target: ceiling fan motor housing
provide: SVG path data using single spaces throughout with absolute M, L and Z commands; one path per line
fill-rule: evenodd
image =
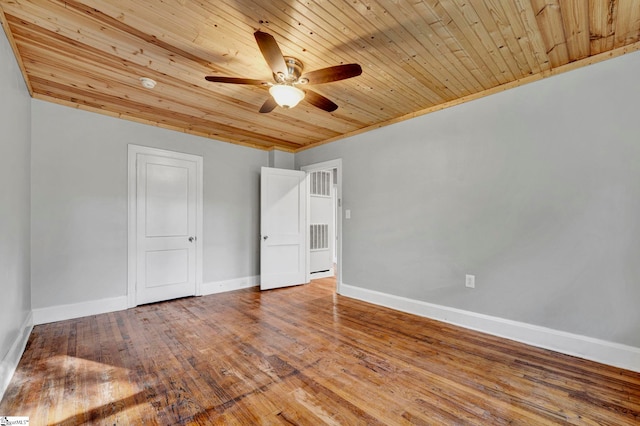
M 281 76 L 275 76 L 275 79 L 284 83 L 288 83 L 290 84 L 298 82 L 301 75 L 304 67 L 302 62 L 296 58 L 287 56 L 284 57 L 287 68 L 288 75 L 280 77 Z

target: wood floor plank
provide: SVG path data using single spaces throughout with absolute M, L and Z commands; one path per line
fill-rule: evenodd
M 631 372 L 361 302 L 334 294 L 334 280 L 324 278 L 309 285 L 262 292 L 253 289 L 146 305 L 129 310 L 36 326 L 15 374 L 0 404 L 0 414 L 29 416 L 33 425 L 122 425 L 229 424 L 301 425 L 516 424 L 640 425 L 640 374 Z

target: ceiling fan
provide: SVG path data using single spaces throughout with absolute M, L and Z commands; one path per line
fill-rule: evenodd
M 254 35 L 259 48 L 266 62 L 272 70 L 274 82 L 255 79 L 217 76 L 206 76 L 205 79 L 212 82 L 267 86 L 271 95 L 260 108 L 260 113 L 269 113 L 277 106 L 285 108 L 293 108 L 303 99 L 315 106 L 328 112 L 335 111 L 339 106 L 327 98 L 307 88 L 303 90 L 295 86 L 304 86 L 308 84 L 319 84 L 342 80 L 357 76 L 363 72 L 359 64 L 347 64 L 328 67 L 302 74 L 303 66 L 302 62 L 296 58 L 283 55 L 274 37 L 266 32 L 256 31 Z

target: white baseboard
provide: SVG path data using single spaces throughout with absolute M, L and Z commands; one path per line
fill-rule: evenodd
M 129 307 L 128 296 L 120 296 L 118 297 L 108 298 L 72 304 L 62 305 L 36 309 L 33 310 L 33 321 L 36 325 L 66 320 L 116 311 L 124 310 Z M 259 276 L 251 276 L 231 280 L 203 283 L 201 287 L 201 294 L 205 295 L 247 288 L 259 285 Z
M 201 287 L 202 295 L 207 295 L 242 289 L 259 286 L 260 278 L 259 276 L 250 276 L 248 277 L 238 278 L 236 279 L 203 283 Z
M 531 345 L 633 371 L 640 372 L 640 348 L 534 325 L 429 303 L 388 294 L 353 286 L 342 283 L 340 287 L 340 294 L 349 297 L 405 312 L 445 322 L 466 328 L 517 341 Z
M 325 278 L 330 277 L 334 277 L 335 273 L 333 268 L 330 269 L 326 271 L 311 273 L 309 274 L 311 280 Z
M 36 309 L 33 310 L 33 320 L 36 325 L 100 314 L 128 309 L 128 300 L 127 296 L 116 297 L 71 304 L 61 305 Z
M 29 313 L 21 325 L 19 334 L 14 341 L 6 355 L 0 362 L 0 399 L 1 401 L 7 388 L 13 376 L 24 351 L 33 327 L 33 316 L 31 312 Z

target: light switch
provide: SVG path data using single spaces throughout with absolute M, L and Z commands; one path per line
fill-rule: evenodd
M 346 209 L 345 212 L 345 217 L 346 219 L 350 219 L 351 217 L 351 211 L 350 209 Z

